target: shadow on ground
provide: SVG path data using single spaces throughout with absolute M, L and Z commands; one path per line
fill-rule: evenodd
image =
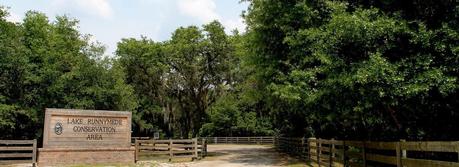
M 272 146 L 262 145 L 263 146 L 257 145 L 213 145 L 209 147 L 209 156 L 204 159 L 206 161 L 218 160 L 221 161 L 226 161 L 230 164 L 237 164 L 243 166 L 307 166 L 306 163 L 298 159 L 291 157 L 286 154 L 277 152 Z
M 167 161 L 168 157 L 147 156 L 140 159 L 146 160 L 136 165 L 139 166 L 178 167 L 268 167 L 272 166 L 277 167 L 283 166 L 294 167 L 308 167 L 307 163 L 289 155 L 277 152 L 271 145 L 235 145 L 217 144 L 219 145 L 208 145 L 208 153 L 206 157 L 200 160 L 191 161 L 191 158 L 185 159 L 173 159 L 171 163 Z

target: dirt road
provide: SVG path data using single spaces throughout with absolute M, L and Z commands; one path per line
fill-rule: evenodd
M 261 145 L 228 145 L 208 145 L 208 156 L 200 160 L 190 162 L 189 158 L 181 160 L 173 160 L 173 162 L 167 162 L 167 157 L 160 160 L 145 159 L 134 165 L 76 165 L 76 167 L 116 167 L 191 167 L 279 167 L 283 166 L 294 167 L 306 167 L 305 163 L 300 161 L 285 154 L 276 152 L 271 146 Z M 18 164 L 10 166 L 17 167 L 28 167 L 32 164 Z
M 152 167 L 156 165 L 162 167 L 268 167 L 293 166 L 298 167 L 307 166 L 303 164 L 305 163 L 293 158 L 289 157 L 288 155 L 276 152 L 271 146 L 257 145 L 208 145 L 208 156 L 204 159 L 192 162 L 159 163 L 152 165 L 151 163 Z M 142 165 L 150 166 L 147 161 Z

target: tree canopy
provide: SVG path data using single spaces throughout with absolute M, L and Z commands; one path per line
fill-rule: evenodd
M 41 137 L 44 113 L 44 108 L 68 108 L 91 109 L 132 110 L 136 107 L 132 86 L 125 84 L 123 71 L 111 67 L 111 60 L 103 58 L 104 48 L 98 44 L 89 42 L 89 36 L 80 34 L 77 28 L 78 21 L 65 16 L 56 16 L 56 21 L 50 22 L 43 13 L 33 11 L 27 12 L 22 23 L 13 23 L 6 21 L 7 11 L 2 7 L 0 18 L 0 129 L 3 138 L 28 138 Z
M 456 1 L 402 1 L 277 1 L 253 0 L 245 17 L 248 24 L 248 48 L 252 63 L 259 73 L 260 91 L 267 91 L 270 97 L 265 99 L 276 114 L 275 124 L 282 134 L 293 135 L 313 135 L 319 137 L 387 140 L 400 138 L 419 139 L 450 139 L 459 137 L 447 132 L 458 131 L 458 114 L 455 109 L 458 103 L 458 58 L 459 38 L 457 22 L 459 9 Z
M 3 134 L 0 138 L 41 138 L 44 108 L 63 108 L 124 110 L 133 112 L 133 136 L 153 136 L 153 132 L 160 132 L 162 137 L 185 138 L 200 136 L 241 136 L 272 135 L 345 139 L 393 140 L 402 138 L 416 140 L 458 140 L 459 124 L 459 77 L 459 2 L 455 0 L 436 1 L 432 0 L 374 0 L 370 1 L 356 0 L 283 0 L 246 0 L 250 6 L 242 15 L 247 26 L 246 32 L 226 34 L 221 23 L 215 21 L 199 26 L 178 27 L 172 34 L 170 39 L 163 41 L 154 41 L 146 37 L 120 39 L 114 56 L 104 55 L 105 49 L 101 43 L 89 41 L 90 35 L 79 33 L 78 20 L 65 16 L 58 16 L 52 21 L 42 13 L 34 11 L 27 12 L 22 22 L 14 23 L 7 21 L 8 12 L 6 8 L 0 8 L 0 130 Z

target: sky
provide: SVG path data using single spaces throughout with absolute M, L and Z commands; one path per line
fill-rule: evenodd
M 142 35 L 156 41 L 161 41 L 168 40 L 174 30 L 181 26 L 186 26 L 193 25 L 200 26 L 214 20 L 220 21 L 223 25 L 227 34 L 236 29 L 243 33 L 245 29 L 245 24 L 241 17 L 242 11 L 247 9 L 248 3 L 240 3 L 239 0 L 40 0 L 36 1 L 26 0 L 0 0 L 0 6 L 4 6 L 9 7 L 10 16 L 8 17 L 8 21 L 21 22 L 26 11 L 33 10 L 43 12 L 53 21 L 56 15 L 66 15 L 80 21 L 79 30 L 84 34 L 90 34 L 93 36 L 92 40 L 99 41 L 107 47 L 106 55 L 113 55 L 116 48 L 116 43 L 123 38 L 140 38 Z

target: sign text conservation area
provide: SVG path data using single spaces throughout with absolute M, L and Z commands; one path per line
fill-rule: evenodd
M 131 114 L 130 112 L 115 111 L 85 110 L 53 109 L 46 109 L 44 136 L 44 146 L 51 147 L 94 147 L 121 146 L 130 147 Z

